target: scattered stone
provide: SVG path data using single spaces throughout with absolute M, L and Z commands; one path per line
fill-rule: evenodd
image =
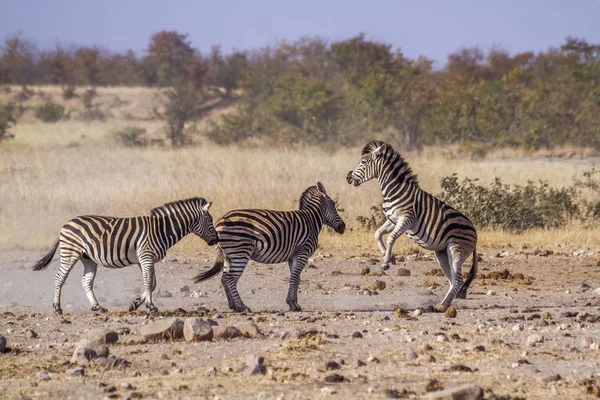
M 552 374 L 542 377 L 541 380 L 544 384 L 545 383 L 555 382 L 561 380 L 562 378 L 560 375 L 556 374 Z
M 440 334 L 436 336 L 436 340 L 439 342 L 445 342 L 449 341 L 449 339 L 447 335 L 443 334 Z
M 186 318 L 184 323 L 183 332 L 186 341 L 190 342 L 193 341 L 208 341 L 212 340 L 213 336 L 213 330 L 210 324 L 200 318 L 190 317 L 192 318 Z
M 580 347 L 585 348 L 589 348 L 593 343 L 593 342 L 592 338 L 588 337 L 585 337 L 580 340 Z
M 552 315 L 548 312 L 547 311 L 542 313 L 542 317 L 544 320 L 548 320 L 552 319 Z
M 423 314 L 423 310 L 422 308 L 418 308 L 413 311 L 413 317 L 417 317 Z
M 482 388 L 476 385 L 470 384 L 465 384 L 457 387 L 446 389 L 441 391 L 435 392 L 430 393 L 423 398 L 426 400 L 449 400 L 453 399 L 470 400 L 479 400 L 483 399 L 483 392 Z
M 458 372 L 473 372 L 473 368 L 472 370 L 470 367 L 460 364 L 455 364 L 445 369 L 445 371 Z
M 512 327 L 512 331 L 516 332 L 521 331 L 525 328 L 524 327 L 522 324 L 517 324 Z
M 116 331 L 118 335 L 129 335 L 131 333 L 131 329 L 128 327 L 120 327 L 122 328 L 118 328 Z
M 416 360 L 417 362 L 430 363 L 435 362 L 435 357 L 431 356 L 433 355 L 426 354 L 422 354 L 424 355 L 419 355 Z
M 34 331 L 30 329 L 28 329 L 27 331 L 26 329 L 27 337 L 31 339 L 39 337 L 38 336 L 38 334 Z
M 322 388 L 321 389 L 320 391 L 322 395 L 326 396 L 335 394 L 338 392 L 332 387 L 326 386 Z
M 109 344 L 118 342 L 118 334 L 114 331 L 110 329 L 104 328 L 96 328 L 87 331 L 83 337 L 92 341 L 104 344 Z
M 363 268 L 360 274 L 363 276 L 364 276 L 368 275 L 371 271 L 369 267 L 364 267 L 366 268 Z
M 597 296 L 600 296 L 600 287 L 599 287 L 595 289 L 594 290 L 592 293 Z
M 529 335 L 526 342 L 528 346 L 535 347 L 537 343 L 542 343 L 544 340 L 543 336 L 540 334 L 534 333 L 536 334 L 533 334 Z
M 364 288 L 364 290 L 368 290 L 372 292 L 380 291 L 385 289 L 386 288 L 386 284 L 384 281 L 376 280 L 374 283 Z
M 457 314 L 457 311 L 454 306 L 450 306 L 446 309 L 445 313 L 445 317 L 448 318 L 456 318 Z
M 252 338 L 259 337 L 263 335 L 257 325 L 251 322 L 245 322 L 236 326 L 237 329 L 241 332 L 243 336 Z
M 492 296 L 496 295 L 496 292 L 495 291 L 490 289 L 490 290 L 487 291 L 486 295 L 488 296 Z
M 71 363 L 75 363 L 80 366 L 86 366 L 91 361 L 99 357 L 107 357 L 109 353 L 108 347 L 103 344 L 99 342 L 88 339 L 81 339 L 77 344 L 74 351 L 71 361 Z
M 580 350 L 576 347 L 574 347 L 570 349 L 569 352 L 570 353 L 580 353 Z
M 140 329 L 140 333 L 145 340 L 159 340 L 163 339 L 170 340 L 176 340 L 183 337 L 184 326 L 184 322 L 177 318 L 164 318 L 166 319 L 155 320 L 144 326 Z
M 357 360 L 357 368 L 359 368 L 367 365 L 366 363 L 360 360 Z
M 342 382 L 346 379 L 343 376 L 336 373 L 334 373 L 334 374 L 326 376 L 324 380 L 326 381 L 324 382 L 333 383 Z
M 40 371 L 36 375 L 36 379 L 42 381 L 47 381 L 51 379 L 51 377 L 48 373 Z
M 234 327 L 224 326 L 212 326 L 213 336 L 214 339 L 223 340 L 227 340 L 241 337 L 242 333 L 238 329 Z
M 189 286 L 186 285 L 180 288 L 180 293 L 189 293 L 190 291 L 190 290 Z
M 436 379 L 430 379 L 425 386 L 425 391 L 428 392 L 434 392 L 439 391 L 444 389 L 444 387 L 442 383 Z
M 6 351 L 6 347 L 7 341 L 5 337 L 1 335 L 0 336 L 0 354 L 4 353 Z
M 417 353 L 413 351 L 410 351 L 405 354 L 405 360 L 408 361 L 412 361 L 417 359 L 418 357 Z
M 66 371 L 66 375 L 70 377 L 79 377 L 84 376 L 84 368 L 82 367 L 76 367 L 74 368 L 69 369 Z
M 203 297 L 206 295 L 200 291 L 193 291 L 189 296 L 192 298 L 198 298 Z
M 326 370 L 337 370 L 341 368 L 340 364 L 338 362 L 334 361 L 328 361 L 326 364 Z
M 367 359 L 368 362 L 373 363 L 378 363 L 380 362 L 378 358 L 372 355 L 370 355 Z
M 395 309 L 395 315 L 399 318 L 407 318 L 408 316 L 408 312 L 402 308 L 400 307 L 399 307 Z
M 343 274 L 341 270 L 337 269 L 334 269 L 331 273 L 332 276 L 339 276 Z
M 482 345 L 473 345 L 475 346 L 471 347 L 471 351 L 478 352 L 484 352 L 486 351 L 484 346 Z
M 130 365 L 130 362 L 122 358 L 114 356 L 109 356 L 111 357 L 106 358 L 101 365 L 107 370 L 112 369 L 117 369 L 121 367 L 126 367 Z M 96 361 L 97 361 L 101 359 L 97 359 Z
M 421 351 L 424 352 L 430 351 L 433 350 L 433 347 L 430 345 L 426 343 L 421 346 Z
M 352 338 L 359 339 L 359 338 L 363 338 L 363 334 L 360 332 L 357 331 L 352 334 Z
M 409 276 L 411 275 L 411 271 L 405 268 L 399 268 L 397 272 L 397 276 Z
M 134 387 L 129 383 L 127 382 L 122 382 L 120 386 L 125 389 L 128 390 L 133 390 L 136 388 Z

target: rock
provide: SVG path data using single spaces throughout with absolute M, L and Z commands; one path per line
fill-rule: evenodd
M 408 316 L 408 312 L 402 308 L 400 307 L 399 307 L 395 309 L 395 313 L 398 318 L 407 318 Z
M 366 363 L 360 360 L 357 360 L 356 367 L 359 368 L 367 365 Z
M 234 327 L 224 326 L 212 326 L 213 335 L 213 339 L 226 340 L 242 337 L 242 333 L 238 329 Z
M 333 383 L 342 382 L 346 379 L 341 375 L 337 374 L 331 374 L 333 375 L 326 376 L 324 380 L 326 381 L 324 382 Z
M 411 274 L 410 270 L 409 270 L 405 268 L 399 268 L 397 272 L 397 276 L 410 276 Z
M 326 370 L 337 370 L 341 368 L 340 364 L 338 362 L 334 361 L 328 361 L 326 364 Z
M 446 309 L 445 313 L 445 317 L 448 318 L 456 318 L 457 314 L 457 311 L 454 306 L 450 306 Z
M 47 381 L 51 379 L 51 377 L 48 373 L 40 371 L 36 375 L 36 379 L 42 381 Z
M 108 347 L 102 343 L 88 339 L 81 339 L 77 344 L 74 351 L 71 361 L 71 363 L 74 363 L 80 366 L 86 366 L 91 361 L 99 357 L 108 357 L 109 351 Z
M 363 334 L 360 332 L 357 331 L 352 334 L 352 338 L 358 339 L 359 338 L 363 338 Z
M 245 322 L 236 326 L 237 329 L 241 332 L 243 336 L 252 338 L 259 337 L 263 335 L 257 325 L 251 322 Z
M 537 334 L 532 334 L 528 336 L 526 343 L 528 346 L 532 346 L 533 347 L 537 345 L 535 344 L 542 343 L 544 340 L 543 335 L 535 333 Z
M 141 326 L 140 333 L 145 340 L 159 340 L 163 339 L 170 340 L 175 340 L 183 338 L 184 322 L 177 318 L 167 318 L 163 319 L 157 320 L 151 322 L 147 325 Z
M 131 333 L 131 329 L 128 327 L 121 327 L 116 330 L 117 334 L 122 335 L 127 335 Z
M 439 342 L 445 342 L 449 341 L 449 339 L 447 335 L 443 334 L 439 334 L 436 336 L 436 340 Z
M 542 313 L 542 317 L 544 320 L 548 320 L 552 319 L 551 313 L 550 313 L 546 311 Z
M 122 366 L 126 367 L 130 365 L 130 362 L 122 358 L 113 356 L 109 356 L 111 357 L 106 358 L 103 364 L 104 368 L 107 369 L 117 369 Z
M 408 361 L 412 361 L 417 359 L 418 357 L 417 353 L 413 351 L 410 351 L 405 354 L 405 360 Z
M 419 355 L 416 360 L 418 362 L 428 363 L 435 362 L 435 357 L 431 356 L 433 355 L 426 354 L 422 354 L 424 355 Z
M 484 346 L 482 345 L 475 345 L 470 348 L 470 351 L 477 352 L 484 352 L 486 351 Z
M 424 352 L 430 351 L 433 350 L 433 347 L 430 345 L 426 343 L 421 346 L 421 351 Z
M 516 332 L 521 331 L 525 328 L 524 327 L 522 324 L 517 324 L 512 327 L 512 331 Z
M 320 391 L 322 395 L 326 396 L 335 394 L 338 392 L 332 387 L 326 386 L 322 388 L 321 389 Z
M 364 276 L 368 275 L 371 271 L 369 267 L 366 267 L 362 269 L 360 275 Z
M 6 351 L 6 347 L 7 341 L 5 337 L 1 335 L 0 336 L 0 354 L 4 353 Z
M 383 290 L 386 288 L 386 284 L 384 281 L 376 280 L 374 283 L 364 288 L 364 290 L 368 290 L 372 292 Z
M 442 383 L 436 379 L 431 379 L 426 383 L 425 387 L 425 391 L 428 392 L 432 392 L 439 391 L 444 389 L 444 387 Z
M 116 343 L 118 340 L 118 334 L 114 331 L 110 329 L 104 328 L 96 328 L 87 331 L 83 336 L 85 338 L 99 343 L 106 344 Z
M 413 311 L 413 317 L 417 317 L 423 314 L 423 310 L 422 308 L 418 308 Z
M 37 338 L 38 336 L 38 335 L 35 331 L 28 329 L 27 331 L 26 329 L 27 337 L 30 338 Z
M 541 380 L 543 383 L 547 383 L 554 382 L 561 380 L 562 378 L 560 375 L 556 374 L 550 374 L 552 375 L 547 375 L 541 378 Z
M 483 392 L 482 388 L 476 385 L 470 384 L 463 385 L 427 394 L 424 398 L 426 400 L 452 400 L 456 399 L 465 400 L 479 400 L 483 399 Z
M 262 363 L 264 363 L 264 357 L 253 355 L 249 355 L 246 360 L 246 364 L 245 375 L 264 375 L 266 372 L 266 366 Z
M 184 323 L 183 333 L 186 341 L 208 341 L 212 340 L 213 336 L 213 330 L 210 324 L 202 319 L 198 318 L 191 317 L 186 319 Z
M 74 368 L 69 369 L 66 371 L 66 375 L 70 377 L 79 377 L 84 376 L 84 368 L 82 367 L 76 367 Z
M 189 293 L 190 291 L 190 290 L 189 286 L 186 285 L 180 288 L 180 293 Z
M 589 348 L 593 343 L 593 342 L 592 338 L 588 337 L 585 337 L 580 340 L 580 347 L 585 348 Z
M 597 296 L 600 296 L 600 287 L 599 287 L 595 289 L 594 290 L 592 293 Z
M 120 386 L 125 389 L 128 390 L 133 390 L 136 388 L 134 387 L 129 383 L 127 382 L 122 382 Z
M 378 363 L 380 362 L 378 358 L 372 355 L 370 355 L 367 359 L 368 362 L 374 363 Z
M 491 290 L 488 290 L 486 294 L 488 295 L 486 296 L 493 296 L 497 293 L 495 291 L 490 289 Z

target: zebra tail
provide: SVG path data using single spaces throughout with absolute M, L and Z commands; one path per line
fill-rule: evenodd
M 194 284 L 199 282 L 213 277 L 222 271 L 224 266 L 224 252 L 218 245 L 218 251 L 217 258 L 212 268 L 206 271 L 199 274 L 193 278 Z
M 39 271 L 45 269 L 49 265 L 52 260 L 59 245 L 59 239 L 57 239 L 54 244 L 51 250 L 34 265 L 33 268 L 34 271 Z
M 478 256 L 476 248 L 475 247 L 473 254 L 473 263 L 471 269 L 468 274 L 467 278 L 464 283 L 463 286 L 464 288 L 468 288 L 477 274 L 478 264 Z

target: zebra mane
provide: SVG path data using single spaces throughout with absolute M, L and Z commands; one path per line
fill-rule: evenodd
M 306 209 L 311 201 L 314 197 L 316 195 L 320 192 L 319 191 L 316 185 L 315 185 L 306 189 L 302 194 L 299 201 L 299 209 Z
M 374 140 L 369 142 L 363 147 L 361 155 L 362 156 L 371 152 L 379 147 L 384 146 L 382 150 L 385 158 L 389 164 L 390 160 L 393 164 L 400 164 L 400 166 L 397 170 L 403 178 L 404 182 L 416 185 L 418 185 L 418 178 L 409 165 L 404 159 L 401 154 L 397 151 L 388 143 L 378 140 Z
M 181 208 L 181 206 L 187 206 L 189 205 L 195 208 L 199 208 L 203 206 L 207 203 L 204 198 L 196 197 L 187 199 L 174 201 L 166 203 L 161 206 L 151 209 L 150 214 L 151 216 L 158 217 L 169 214 Z

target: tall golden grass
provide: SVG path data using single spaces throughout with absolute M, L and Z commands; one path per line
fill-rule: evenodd
M 63 121 L 55 124 L 35 122 L 20 123 L 13 130 L 16 139 L 0 143 L 0 249 L 42 249 L 50 246 L 64 222 L 77 215 L 88 214 L 126 216 L 147 214 L 151 208 L 166 202 L 193 196 L 201 196 L 214 202 L 212 212 L 216 218 L 231 209 L 243 208 L 295 209 L 301 191 L 320 180 L 344 210 L 341 214 L 350 229 L 342 236 L 327 232 L 322 235 L 321 250 L 349 254 L 377 254 L 372 233 L 360 229 L 356 216 L 371 214 L 370 207 L 381 203 L 381 194 L 376 182 L 370 182 L 358 188 L 348 185 L 345 180 L 347 171 L 356 166 L 361 148 L 341 148 L 334 151 L 312 147 L 290 149 L 241 146 L 219 147 L 199 140 L 200 146 L 175 150 L 164 148 L 133 149 L 120 146 L 114 139 L 114 133 L 127 125 L 146 127 L 152 135 L 159 135 L 162 126 L 156 121 L 131 121 L 111 119 L 106 122 Z M 440 193 L 440 178 L 456 173 L 461 177 L 480 178 L 485 184 L 500 176 L 505 183 L 524 184 L 529 180 L 545 180 L 555 187 L 570 185 L 573 177 L 598 164 L 598 159 L 589 158 L 553 159 L 534 157 L 503 151 L 477 162 L 458 155 L 450 149 L 431 148 L 419 153 L 408 153 L 404 156 L 418 175 L 422 187 L 432 193 Z M 507 232 L 480 230 L 480 248 L 535 246 L 542 247 L 566 246 L 576 248 L 600 248 L 600 228 L 582 230 L 577 224 L 564 229 L 532 231 L 517 235 Z M 127 97 L 149 97 L 153 92 L 135 89 L 131 91 L 118 90 L 111 94 Z M 185 240 L 178 248 L 184 251 L 192 251 L 202 247 L 198 240 Z M 415 246 L 404 237 L 396 246 L 399 253 L 414 251 Z

